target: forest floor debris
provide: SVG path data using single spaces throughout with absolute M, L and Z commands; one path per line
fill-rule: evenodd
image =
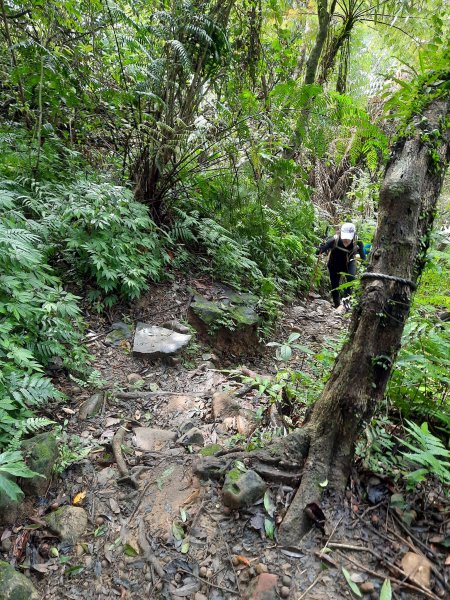
M 267 383 L 274 380 L 277 368 L 272 348 L 245 358 L 245 367 L 232 355 L 215 356 L 215 350 L 194 342 L 194 352 L 187 350 L 175 366 L 146 361 L 132 354 L 129 338 L 108 346 L 103 335 L 112 326 L 93 315 L 90 322 L 90 347 L 103 380 L 103 399 L 92 413 L 80 416 L 91 394 L 69 378 L 59 381 L 70 400 L 65 409 L 59 404 L 51 408 L 53 419 L 65 424 L 78 441 L 79 460 L 56 478 L 46 496 L 38 500 L 26 519 L 1 532 L 0 557 L 20 567 L 45 599 L 96 599 L 185 598 L 193 600 L 260 599 L 264 590 L 274 598 L 321 600 L 351 597 L 354 585 L 365 598 L 379 599 L 381 588 L 388 577 L 396 599 L 443 598 L 448 592 L 448 542 L 450 531 L 448 504 L 442 491 L 422 489 L 413 499 L 415 514 L 409 522 L 398 507 L 390 506 L 389 495 L 398 491 L 392 482 L 354 471 L 344 502 L 326 499 L 324 533 L 315 526 L 296 548 L 277 545 L 276 529 L 292 499 L 299 474 L 270 483 L 255 504 L 235 508 L 223 505 L 219 481 L 199 481 L 192 470 L 198 455 L 199 436 L 190 444 L 180 445 L 177 438 L 193 431 L 200 433 L 206 448 L 230 457 L 229 465 L 245 471 L 245 465 L 233 464 L 233 445 L 245 447 L 256 431 L 238 424 L 239 415 L 257 424 L 260 444 L 268 443 L 264 435 L 275 428 L 283 428 L 283 407 L 264 392 Z M 282 344 L 293 331 L 301 331 L 303 344 L 319 352 L 325 338 L 338 339 L 346 327 L 346 318 L 335 314 L 326 300 L 316 298 L 288 309 L 273 338 Z M 169 284 L 157 286 L 125 315 L 110 315 L 132 323 L 140 320 L 157 325 L 185 318 L 190 295 L 179 282 L 174 290 Z M 77 539 L 61 540 L 46 527 L 44 518 L 60 507 L 73 506 L 87 516 L 86 530 Z M 292 367 L 305 368 L 303 353 L 293 354 Z

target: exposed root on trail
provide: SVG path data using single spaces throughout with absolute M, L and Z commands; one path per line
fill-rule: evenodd
M 131 476 L 123 456 L 121 448 L 124 438 L 126 431 L 126 423 L 120 426 L 120 427 L 114 436 L 112 442 L 112 449 L 115 460 L 121 477 L 119 481 L 121 483 L 126 483 L 131 485 L 136 488 L 138 488 L 138 484 L 133 476 Z

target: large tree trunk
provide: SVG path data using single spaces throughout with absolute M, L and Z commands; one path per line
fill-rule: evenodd
M 328 481 L 328 489 L 337 494 L 344 492 L 353 457 L 355 441 L 364 424 L 372 415 L 377 402 L 383 398 L 393 363 L 400 347 L 402 332 L 409 313 L 413 289 L 422 270 L 436 204 L 441 188 L 446 164 L 450 157 L 450 130 L 448 124 L 450 102 L 447 98 L 433 101 L 424 113 L 430 131 L 438 129 L 441 133 L 432 151 L 421 140 L 422 131 L 417 131 L 410 138 L 399 142 L 387 167 L 380 195 L 378 227 L 370 266 L 362 279 L 362 294 L 353 315 L 348 339 L 336 360 L 330 377 L 306 427 L 277 442 L 263 453 L 250 455 L 249 463 L 257 465 L 270 454 L 270 460 L 282 466 L 283 460 L 300 462 L 302 457 L 306 458 L 300 486 L 280 528 L 280 542 L 293 546 L 312 524 L 304 509 L 311 501 L 319 504 L 322 488 L 319 484 Z

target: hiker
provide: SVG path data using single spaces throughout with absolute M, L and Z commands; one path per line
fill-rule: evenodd
M 340 284 L 341 275 L 344 274 L 347 282 L 351 282 L 355 279 L 356 271 L 356 256 L 357 252 L 363 260 L 366 256 L 363 243 L 356 238 L 356 229 L 354 223 L 345 223 L 341 226 L 340 233 L 333 236 L 319 246 L 316 254 L 328 253 L 328 265 L 331 287 L 331 291 L 334 307 L 340 311 L 342 310 L 341 306 L 340 295 L 338 288 Z M 346 302 L 347 298 L 343 299 L 345 309 Z M 349 289 L 348 295 L 351 293 Z

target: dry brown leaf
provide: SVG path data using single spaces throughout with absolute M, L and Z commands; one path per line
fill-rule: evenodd
M 72 502 L 73 505 L 77 505 L 81 503 L 86 497 L 87 492 L 86 491 L 82 491 L 75 495 Z
M 197 489 L 193 491 L 181 505 L 181 506 L 185 506 L 194 502 L 198 497 L 200 493 L 200 491 L 201 490 Z
M 401 566 L 404 571 L 413 582 L 426 588 L 430 588 L 431 565 L 428 559 L 413 552 L 407 552 L 403 557 L 401 561 Z
M 247 567 L 249 567 L 251 563 L 251 561 L 244 556 L 242 555 L 236 555 L 236 558 L 239 563 L 244 565 Z

